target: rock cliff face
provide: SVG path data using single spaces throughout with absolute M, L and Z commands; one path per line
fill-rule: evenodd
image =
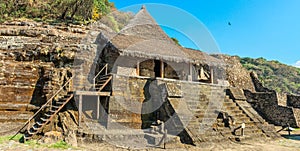
M 228 81 L 230 85 L 230 86 L 235 87 L 242 89 L 250 90 L 251 91 L 255 91 L 255 89 L 252 81 L 250 75 L 250 73 L 244 68 L 243 67 L 240 62 L 239 57 L 235 56 L 221 55 L 216 55 L 214 56 L 222 60 L 226 65 L 226 78 Z
M 8 122 L 12 121 L 19 122 L 25 122 L 33 112 L 47 100 L 65 82 L 65 78 L 72 76 L 71 65 L 72 67 L 75 54 L 79 49 L 79 44 L 88 31 L 87 27 L 75 26 L 56 26 L 46 25 L 39 23 L 27 21 L 26 22 L 17 21 L 13 22 L 7 22 L 0 25 L 0 79 L 0 111 L 1 113 L 0 122 Z

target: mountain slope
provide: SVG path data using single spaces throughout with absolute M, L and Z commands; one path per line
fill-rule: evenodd
M 286 65 L 281 63 L 277 61 L 267 61 L 267 60 L 263 58 L 259 58 L 255 59 L 246 57 L 248 58 L 240 58 L 241 63 L 247 70 L 256 72 L 259 78 L 265 86 L 278 92 L 291 93 L 296 94 L 300 94 L 300 69 L 295 67 Z
M 96 19 L 96 20 L 109 13 L 111 9 L 115 9 L 114 4 L 109 2 L 108 0 L 42 0 L 44 1 L 38 0 L 0 0 L 0 22 L 14 18 L 26 18 L 35 19 L 36 21 L 45 20 L 57 22 L 58 21 L 67 21 L 65 20 L 74 21 L 86 21 L 92 19 Z

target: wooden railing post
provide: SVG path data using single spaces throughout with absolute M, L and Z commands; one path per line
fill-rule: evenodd
M 69 85 L 71 81 L 74 77 L 73 75 L 59 90 L 54 93 L 50 99 L 48 99 L 46 103 L 40 107 L 38 111 L 34 112 L 36 113 L 30 117 L 26 122 L 19 130 L 16 134 L 11 137 L 10 140 L 14 138 L 17 134 L 29 124 L 30 124 L 31 120 L 35 118 L 38 114 L 39 113 L 48 106 L 50 105 L 51 107 L 53 99 L 67 86 L 68 86 L 68 83 Z
M 93 79 L 93 88 L 95 91 L 96 78 L 101 74 L 104 69 L 105 69 L 105 75 L 106 75 L 108 71 L 107 67 L 108 69 L 108 64 L 106 64 L 96 75 Z
M 137 62 L 136 75 L 139 76 L 140 76 L 140 61 L 138 60 Z
M 78 125 L 79 127 L 81 123 L 82 109 L 82 95 L 79 95 L 79 107 L 78 111 L 79 109 L 78 116 Z
M 163 60 L 160 60 L 160 75 L 161 73 L 160 77 L 163 78 L 164 78 L 164 64 Z

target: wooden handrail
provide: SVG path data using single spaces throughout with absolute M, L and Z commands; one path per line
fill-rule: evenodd
M 105 75 L 106 75 L 108 71 L 107 67 L 108 69 L 108 64 L 105 64 L 104 66 L 97 74 L 93 79 L 93 88 L 95 89 L 96 78 L 101 74 L 99 73 L 103 73 L 102 72 L 105 68 Z
M 32 119 L 36 117 L 39 112 L 45 108 L 46 108 L 49 103 L 52 103 L 52 99 L 60 92 L 62 91 L 65 86 L 67 86 L 74 77 L 73 75 L 57 92 L 56 90 L 56 94 L 55 92 L 49 100 L 48 98 L 48 101 L 42 106 L 40 108 L 36 113 L 35 111 L 35 114 L 31 116 L 17 133 L 10 138 L 10 140 L 14 138 L 23 128 L 27 126 Z

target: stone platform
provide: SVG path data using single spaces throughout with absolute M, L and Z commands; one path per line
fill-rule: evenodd
M 149 129 L 107 129 L 100 124 L 98 123 L 89 123 L 87 122 L 83 124 L 87 127 L 83 127 L 78 130 L 76 135 L 77 137 L 78 142 L 85 143 L 97 143 L 106 142 L 118 147 L 134 149 L 141 149 L 157 147 L 163 147 L 163 143 L 159 146 L 157 146 L 163 137 L 163 134 L 159 133 L 155 134 L 151 133 Z M 178 136 L 171 135 L 167 135 L 167 139 L 165 140 L 166 144 L 176 144 L 180 145 L 181 144 L 180 139 Z

